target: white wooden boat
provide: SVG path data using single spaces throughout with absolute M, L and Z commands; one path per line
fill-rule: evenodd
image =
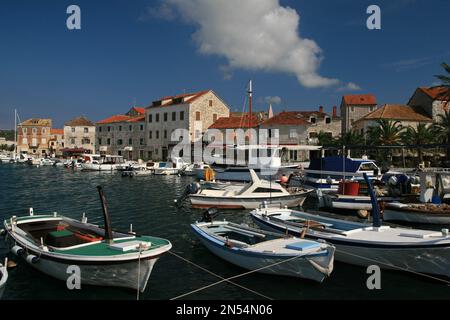
M 5 259 L 5 262 L 3 266 L 0 262 L 0 298 L 1 300 L 5 289 L 8 278 L 7 263 L 7 259 Z
M 383 220 L 388 221 L 408 222 L 415 223 L 445 225 L 450 225 L 450 206 L 446 204 L 439 205 L 430 203 L 408 203 L 393 202 L 389 203 L 386 203 L 383 212 Z
M 159 162 L 158 166 L 154 168 L 154 174 L 157 175 L 176 175 L 188 164 L 183 161 L 183 159 L 178 157 L 174 157 L 171 161 L 167 162 Z
M 47 158 L 44 158 L 40 159 L 40 165 L 43 166 L 53 166 L 55 162 L 51 159 Z
M 212 253 L 233 264 L 248 270 L 259 270 L 258 272 L 269 274 L 297 277 L 321 282 L 330 275 L 333 269 L 334 255 L 335 248 L 325 243 L 280 235 L 242 225 L 238 225 L 225 221 L 214 221 L 210 222 L 200 222 L 191 225 L 192 229 L 201 241 Z
M 282 206 L 292 207 L 301 206 L 312 189 L 308 190 L 303 188 L 287 189 L 277 183 L 260 179 L 251 168 L 250 173 L 252 177 L 252 182 L 237 187 L 233 185 L 219 189 L 201 188 L 197 189 L 193 188 L 193 192 L 189 196 L 191 203 L 194 208 L 212 208 L 210 207 L 237 209 L 251 209 L 258 208 L 262 202 L 276 203 Z
M 102 200 L 105 223 L 105 229 L 89 223 L 84 216 L 81 222 L 73 219 L 55 214 L 51 215 L 34 215 L 32 209 L 29 216 L 13 217 L 3 222 L 10 239 L 13 253 L 21 257 L 32 266 L 38 270 L 55 278 L 66 281 L 68 276 L 68 267 L 75 265 L 80 267 L 81 284 L 104 286 L 113 286 L 129 288 L 144 291 L 155 263 L 161 255 L 171 249 L 171 243 L 167 240 L 150 236 L 138 236 L 132 233 L 112 232 L 104 196 L 99 187 L 99 192 Z
M 251 216 L 256 223 L 263 228 L 291 234 L 295 236 L 305 235 L 308 239 L 319 240 L 324 240 L 336 246 L 336 260 L 355 265 L 366 266 L 376 264 L 382 268 L 438 275 L 450 277 L 450 236 L 447 228 L 439 232 L 426 230 L 399 228 L 392 228 L 388 226 L 381 226 L 379 211 L 371 185 L 368 185 L 372 200 L 373 224 L 371 225 L 326 217 L 288 209 L 263 208 L 252 211 Z
M 86 162 L 81 164 L 81 169 L 84 171 L 114 171 L 118 168 L 117 167 L 123 164 L 124 160 L 122 156 L 111 155 L 107 155 L 107 156 L 101 158 Z
M 136 167 L 138 168 L 133 168 L 129 170 L 125 171 L 122 172 L 122 176 L 126 177 L 126 176 L 130 177 L 134 177 L 147 176 L 154 174 L 153 173 L 151 169 L 147 169 L 146 167 Z

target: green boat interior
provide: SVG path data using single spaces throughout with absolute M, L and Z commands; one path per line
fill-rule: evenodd
M 32 237 L 36 243 L 40 244 L 42 239 L 44 245 L 45 245 L 57 248 L 61 248 L 70 247 L 82 244 L 104 240 L 104 230 L 99 228 L 97 231 L 92 228 L 82 228 L 82 226 L 71 224 L 64 220 L 52 220 L 50 221 L 42 221 L 20 224 L 20 228 Z

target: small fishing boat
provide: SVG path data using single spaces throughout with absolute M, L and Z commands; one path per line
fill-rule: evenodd
M 288 189 L 277 183 L 265 180 L 261 180 L 256 174 L 254 170 L 250 169 L 252 179 L 252 183 L 241 184 L 237 186 L 232 184 L 220 189 L 202 188 L 198 188 L 196 184 L 188 186 L 189 197 L 193 208 L 212 208 L 210 207 L 237 209 L 251 209 L 258 208 L 262 202 L 277 203 L 283 206 L 292 207 L 301 206 L 312 189 L 296 188 Z
M 125 177 L 131 177 L 148 176 L 153 174 L 152 170 L 145 167 L 134 167 L 136 168 L 131 168 L 128 170 L 122 172 L 122 176 Z
M 321 282 L 332 273 L 333 268 L 335 248 L 325 243 L 291 237 L 252 228 L 245 225 L 240 225 L 225 221 L 213 221 L 209 222 L 198 222 L 191 225 L 192 229 L 208 250 L 228 262 L 248 270 L 257 270 L 262 273 L 302 278 Z
M 336 246 L 336 260 L 360 266 L 378 265 L 382 268 L 446 276 L 450 278 L 450 238 L 448 229 L 444 229 L 440 232 L 426 230 L 399 228 L 395 228 L 387 226 L 381 226 L 380 215 L 376 200 L 371 185 L 369 191 L 372 201 L 373 225 L 348 221 L 287 209 L 263 208 L 252 211 L 251 215 L 254 221 L 261 227 L 268 230 L 300 236 L 304 234 L 306 238 L 316 240 L 320 239 Z
M 446 204 L 420 203 L 411 203 L 392 202 L 384 204 L 383 217 L 383 221 L 393 221 L 426 224 L 450 225 L 450 205 Z
M 113 171 L 117 170 L 118 166 L 121 166 L 124 162 L 124 160 L 122 156 L 110 155 L 107 155 L 103 157 L 103 156 L 98 159 L 93 159 L 95 160 L 85 162 L 81 164 L 81 169 L 84 171 Z
M 66 281 L 68 277 L 67 268 L 74 265 L 80 267 L 81 284 L 104 286 L 114 286 L 134 289 L 144 292 L 154 265 L 161 255 L 170 250 L 172 246 L 168 240 L 150 236 L 139 236 L 134 234 L 131 229 L 129 233 L 112 231 L 106 202 L 101 187 L 98 187 L 100 198 L 102 203 L 105 225 L 104 229 L 96 225 L 88 223 L 84 215 L 81 221 L 76 220 L 56 214 L 50 215 L 34 215 L 31 208 L 29 216 L 13 217 L 3 222 L 8 234 L 13 253 L 21 257 L 32 266 L 38 270 L 55 278 Z
M 44 158 L 40 159 L 40 165 L 43 166 L 53 166 L 55 162 L 52 159 L 48 158 Z
M 5 262 L 3 266 L 0 262 L 0 298 L 1 300 L 6 286 L 6 283 L 8 279 L 7 264 L 8 266 L 7 259 L 5 259 Z
M 159 166 L 154 168 L 154 174 L 157 175 L 176 175 L 188 164 L 184 162 L 182 158 L 177 157 L 173 157 L 171 161 L 167 162 L 159 162 Z

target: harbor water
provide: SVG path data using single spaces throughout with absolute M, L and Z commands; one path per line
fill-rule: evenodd
M 76 171 L 61 167 L 34 167 L 26 165 L 0 164 L 0 221 L 15 216 L 28 215 L 28 209 L 33 206 L 35 214 L 56 213 L 78 219 L 85 213 L 90 223 L 103 224 L 102 212 L 96 185 L 103 186 L 108 202 L 113 227 L 118 230 L 129 230 L 131 222 L 136 233 L 168 238 L 173 244 L 172 252 L 225 278 L 244 273 L 243 269 L 233 266 L 210 253 L 191 232 L 190 224 L 201 218 L 202 210 L 191 209 L 188 203 L 177 209 L 173 201 L 184 192 L 186 186 L 194 178 L 174 176 L 153 176 L 126 178 L 117 173 Z M 450 295 L 450 286 L 427 278 L 403 272 L 381 270 L 381 290 L 369 290 L 366 283 L 369 276 L 364 268 L 335 262 L 333 274 L 321 284 L 305 280 L 259 274 L 251 274 L 232 280 L 236 283 L 273 299 L 447 299 Z M 85 286 L 78 290 L 68 290 L 65 282 L 54 279 L 35 270 L 24 261 L 9 255 L 19 264 L 8 272 L 10 276 L 3 299 L 136 299 L 136 292 L 120 288 Z M 155 265 L 145 292 L 140 295 L 140 299 L 170 299 L 221 280 L 169 253 L 162 256 Z M 261 296 L 228 283 L 222 283 L 187 296 L 183 299 L 261 299 Z M 226 211 L 218 217 L 238 223 L 253 224 L 247 211 Z M 0 239 L 0 262 L 7 253 L 6 244 Z

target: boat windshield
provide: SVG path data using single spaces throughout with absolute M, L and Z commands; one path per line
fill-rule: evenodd
M 368 162 L 366 163 L 362 163 L 360 166 L 359 170 L 364 171 L 372 171 L 378 169 L 376 165 L 372 162 Z

